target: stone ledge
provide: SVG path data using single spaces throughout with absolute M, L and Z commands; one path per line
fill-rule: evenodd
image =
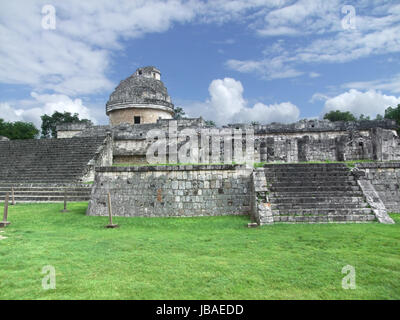
M 358 168 L 363 169 L 371 169 L 390 168 L 400 168 L 400 162 L 372 162 L 370 163 L 357 163 L 354 165 Z
M 163 171 L 190 171 L 213 170 L 245 170 L 247 165 L 239 165 L 226 164 L 222 165 L 172 165 L 150 166 L 139 166 L 117 167 L 95 167 L 96 172 L 140 172 Z

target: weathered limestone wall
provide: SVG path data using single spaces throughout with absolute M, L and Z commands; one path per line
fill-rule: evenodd
M 90 160 L 85 168 L 84 174 L 81 180 L 84 182 L 89 182 L 94 181 L 95 175 L 95 167 L 110 166 L 113 164 L 113 141 L 111 135 L 107 135 L 104 140 L 102 144 L 98 147 L 93 158 Z
M 251 205 L 251 211 L 250 216 L 251 220 L 259 225 L 273 224 L 274 220 L 270 202 L 269 197 L 269 192 L 265 174 L 264 168 L 258 168 L 253 171 L 252 176 L 252 182 Z
M 365 171 L 366 175 L 365 179 L 369 180 L 374 187 L 389 212 L 393 212 L 400 213 L 400 162 L 378 162 L 376 163 L 362 163 L 355 165 L 359 169 Z
M 141 165 L 148 164 L 148 162 L 145 156 L 143 155 L 125 155 L 127 156 L 121 155 L 115 155 L 113 158 L 113 164 L 124 164 Z
M 118 216 L 145 216 L 149 217 L 194 216 L 241 215 L 250 214 L 251 175 L 252 171 L 246 170 L 244 166 L 234 165 L 197 165 L 193 166 L 165 166 L 121 167 L 108 167 L 96 168 L 96 175 L 87 212 L 88 215 L 99 215 L 104 216 L 108 214 L 106 205 L 107 193 L 111 193 L 113 213 Z
M 72 138 L 78 135 L 81 131 L 58 131 L 57 134 L 57 138 L 62 139 L 68 138 Z
M 323 161 L 376 160 L 400 160 L 400 140 L 392 130 L 382 129 L 379 128 L 378 133 L 374 130 L 350 131 L 336 131 L 300 133 L 261 134 L 255 133 L 257 155 L 261 162 L 290 162 Z
M 134 124 L 134 116 L 141 116 L 141 124 L 152 123 L 156 123 L 159 118 L 164 119 L 172 119 L 172 115 L 171 112 L 160 110 L 153 109 L 135 108 L 130 108 L 126 109 L 114 110 L 109 113 L 110 124 L 114 126 L 124 123 Z
M 288 125 L 282 124 L 258 125 L 233 124 L 223 128 L 217 128 L 206 125 L 202 118 L 197 119 L 183 119 L 179 120 L 159 119 L 154 123 L 147 123 L 135 125 L 123 124 L 115 126 L 90 126 L 78 134 L 78 136 L 95 136 L 110 131 L 114 141 L 114 163 L 128 162 L 133 163 L 146 163 L 146 152 L 155 139 L 147 139 L 148 131 L 155 129 L 160 130 L 168 140 L 171 132 L 171 126 L 175 127 L 175 135 L 185 129 L 193 129 L 197 133 L 200 147 L 201 135 L 208 130 L 219 130 L 222 142 L 229 134 L 233 138 L 233 130 L 241 129 L 243 134 L 250 128 L 254 133 L 254 162 L 293 162 L 322 161 L 375 160 L 379 161 L 400 160 L 400 139 L 395 131 L 397 127 L 395 122 L 389 120 L 356 122 L 335 122 L 315 120 L 303 121 Z M 111 111 L 111 115 L 121 113 L 121 122 L 125 112 L 129 113 L 128 117 L 133 115 L 126 110 L 116 110 Z M 213 163 L 224 162 L 223 153 L 224 145 L 221 141 L 221 157 Z M 179 138 L 179 147 L 186 142 L 184 138 Z M 226 130 L 231 133 L 224 135 L 221 130 Z M 208 161 L 200 161 L 200 163 L 208 163 Z M 246 142 L 245 135 L 242 140 Z M 167 153 L 167 158 L 171 155 Z
M 61 124 L 56 126 L 57 134 L 57 138 L 71 138 L 76 136 L 91 126 L 91 124 L 85 123 L 68 123 L 64 124 Z

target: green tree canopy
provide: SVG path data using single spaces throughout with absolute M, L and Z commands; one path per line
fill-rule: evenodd
M 78 113 L 74 113 L 73 115 L 69 112 L 61 113 L 57 111 L 50 116 L 45 114 L 41 117 L 42 121 L 41 132 L 41 138 L 49 138 L 51 137 L 56 138 L 57 134 L 56 130 L 56 126 L 60 124 L 69 123 L 84 123 L 91 124 L 92 122 L 87 119 L 79 119 Z
M 359 121 L 370 121 L 371 120 L 370 116 L 366 116 L 363 114 L 361 114 L 359 118 Z
M 205 124 L 208 126 L 214 126 L 215 128 L 216 124 L 214 121 L 210 120 L 205 120 Z
M 185 112 L 182 107 L 177 107 L 173 110 L 175 111 L 174 118 L 176 120 L 184 118 L 185 114 Z
M 39 132 L 39 130 L 35 127 L 33 123 L 29 122 L 24 122 L 20 121 L 14 122 L 7 122 L 0 118 L 0 136 L 4 136 L 12 140 L 17 139 L 33 139 L 38 136 Z
M 334 122 L 337 121 L 355 121 L 357 120 L 355 116 L 351 113 L 347 111 L 348 112 L 343 112 L 339 110 L 335 110 L 337 111 L 332 111 L 324 115 L 324 119 L 329 120 Z
M 384 118 L 387 119 L 395 120 L 398 125 L 400 126 L 400 103 L 396 108 L 394 107 L 389 107 L 385 110 L 385 114 Z M 400 132 L 400 128 L 398 131 Z

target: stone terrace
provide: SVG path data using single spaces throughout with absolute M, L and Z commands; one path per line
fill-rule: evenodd
M 345 164 L 336 163 L 338 164 L 291 164 L 265 165 L 264 169 L 269 191 L 269 199 L 274 222 L 367 222 L 376 220 L 374 213 L 365 200 L 362 192 L 350 170 Z
M 91 186 L 87 184 L 80 184 L 84 175 L 88 172 L 89 162 L 95 158 L 105 141 L 105 137 L 94 137 L 90 138 L 52 139 L 28 140 L 20 140 L 0 142 L 0 200 L 4 200 L 5 193 L 11 191 L 11 187 L 14 187 L 16 201 L 30 202 L 31 201 L 62 201 L 66 188 L 69 201 L 84 201 L 89 199 Z

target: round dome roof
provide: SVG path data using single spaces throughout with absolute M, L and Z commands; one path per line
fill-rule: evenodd
M 137 105 L 148 105 L 153 108 L 156 107 L 173 112 L 174 105 L 172 104 L 170 96 L 169 96 L 166 88 L 160 78 L 160 71 L 154 67 L 146 67 L 137 69 L 135 73 L 126 79 L 120 82 L 120 83 L 111 95 L 106 105 L 106 114 L 113 110 L 134 107 Z

